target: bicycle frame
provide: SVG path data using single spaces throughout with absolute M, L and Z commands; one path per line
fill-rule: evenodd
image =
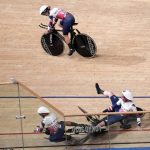
M 64 38 L 62 34 L 58 33 L 61 32 L 63 32 L 63 30 L 55 29 L 53 26 L 51 32 L 52 33 L 57 33 L 55 34 L 59 35 L 60 38 L 66 43 Z M 80 31 L 78 29 L 73 29 L 73 27 L 71 27 L 70 34 L 70 38 L 71 36 L 70 40 L 72 41 L 74 37 L 76 34 L 75 30 L 76 30 L 79 35 Z M 48 26 L 41 23 L 39 26 L 40 27 L 46 29 L 48 29 Z M 75 25 L 77 25 L 76 23 Z

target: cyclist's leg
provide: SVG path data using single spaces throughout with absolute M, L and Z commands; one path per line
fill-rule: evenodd
M 68 45 L 69 49 L 69 51 L 68 55 L 71 56 L 74 52 L 75 51 L 72 46 L 70 37 L 69 36 L 70 30 L 75 21 L 74 17 L 69 15 L 65 17 L 67 18 L 64 19 L 63 26 L 63 33 L 65 40 L 65 41 Z
M 106 120 L 105 119 L 105 123 L 108 125 L 111 125 L 115 123 L 119 122 L 126 118 L 126 116 L 120 115 L 112 115 L 108 116 Z
M 119 98 L 117 97 L 118 96 L 112 95 L 110 98 L 112 105 L 116 105 L 117 101 L 118 103 Z
M 110 115 L 107 117 L 103 118 L 103 121 L 98 124 L 98 126 L 103 127 L 104 126 L 111 125 L 115 123 L 119 122 L 126 118 L 126 116 L 118 115 Z
M 71 27 L 72 27 L 75 22 L 75 18 L 71 15 L 67 15 L 65 19 L 62 21 L 61 25 L 63 25 L 63 35 L 68 35 L 70 32 Z
M 112 106 L 117 105 L 116 104 L 118 100 L 119 100 L 117 96 L 115 96 L 113 92 L 108 91 L 104 91 L 103 93 L 104 95 L 109 97 L 111 101 L 112 104 L 113 105 L 109 107 L 109 108 L 104 110 L 103 112 L 108 112 L 113 111 L 114 112 L 118 112 L 120 108 L 120 106 L 114 108 Z
M 108 91 L 105 90 L 103 93 L 104 96 L 108 96 L 110 98 L 112 105 L 115 105 L 117 102 L 119 100 L 117 96 L 114 96 L 116 95 L 112 92 Z

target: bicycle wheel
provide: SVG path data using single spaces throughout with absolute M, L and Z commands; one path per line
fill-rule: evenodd
M 46 52 L 51 55 L 56 56 L 57 56 L 63 53 L 64 48 L 64 44 L 62 40 L 57 34 L 53 33 L 48 33 L 50 34 L 44 35 L 41 37 L 41 44 L 43 48 L 45 51 Z
M 97 49 L 96 45 L 93 39 L 89 36 L 85 34 L 79 34 L 75 36 L 72 42 L 73 45 L 75 49 L 81 56 L 86 57 L 94 57 L 96 55 Z

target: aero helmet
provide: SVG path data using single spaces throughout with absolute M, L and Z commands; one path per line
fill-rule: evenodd
M 42 5 L 40 8 L 40 15 L 42 15 L 42 14 L 48 7 L 48 5 Z
M 122 91 L 123 96 L 127 99 L 132 101 L 133 99 L 132 93 L 128 90 L 123 90 L 125 91 Z
M 46 113 L 50 113 L 50 111 L 48 110 L 49 109 L 44 106 L 42 106 L 38 108 L 37 113 L 39 114 Z

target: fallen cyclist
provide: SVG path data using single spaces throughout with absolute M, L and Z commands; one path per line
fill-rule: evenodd
M 65 134 L 68 133 L 72 133 L 79 134 L 76 132 L 80 132 L 82 129 L 83 133 L 85 128 L 87 129 L 88 125 L 75 123 L 76 122 L 66 121 L 59 121 L 55 113 L 49 111 L 47 107 L 43 106 L 40 107 L 39 107 L 37 112 L 42 118 L 42 120 L 40 124 L 35 131 L 36 133 L 40 133 L 44 132 L 45 134 L 49 135 L 49 141 L 54 142 L 61 142 L 67 140 L 65 139 L 70 140 L 72 139 L 71 135 Z M 65 131 L 66 127 L 64 126 L 73 127 Z
M 133 101 L 133 97 L 131 92 L 128 90 L 126 90 L 122 91 L 122 95 L 121 98 L 119 98 L 112 92 L 106 90 L 102 90 L 99 86 L 97 82 L 95 85 L 98 94 L 103 94 L 105 96 L 109 97 L 111 101 L 112 105 L 108 108 L 103 111 L 104 112 L 136 112 L 138 111 L 136 106 L 135 105 Z M 101 127 L 114 124 L 115 123 L 120 122 L 122 128 L 127 129 L 131 127 L 131 125 L 129 124 L 124 124 L 124 120 L 130 116 L 132 115 L 120 114 L 116 114 L 118 115 L 108 115 L 108 117 L 106 117 L 99 121 L 99 123 L 97 123 L 97 126 Z M 140 126 L 141 126 L 141 118 L 140 114 L 136 114 L 137 121 L 137 125 Z

